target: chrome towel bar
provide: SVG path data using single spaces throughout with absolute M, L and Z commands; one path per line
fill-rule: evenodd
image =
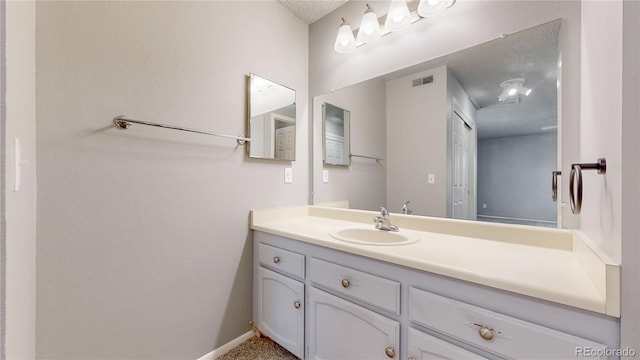
M 582 170 L 597 170 L 597 174 L 606 174 L 606 158 L 599 158 L 596 163 L 576 163 L 571 165 L 570 182 L 570 201 L 571 209 L 574 214 L 580 214 L 581 210 L 583 193 L 582 174 Z M 577 188 L 575 192 L 573 188 Z
M 234 139 L 241 145 L 251 141 L 251 139 L 243 136 L 238 136 L 222 134 L 199 130 L 175 126 L 156 123 L 149 122 L 133 119 L 123 115 L 119 115 L 114 118 L 114 123 L 117 128 L 122 129 L 128 129 L 131 124 L 138 124 L 176 130 L 189 132 L 213 136 L 229 138 Z

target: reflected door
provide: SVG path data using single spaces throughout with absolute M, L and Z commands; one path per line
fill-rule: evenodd
M 275 156 L 276 160 L 286 160 L 294 158 L 294 151 L 295 143 L 294 139 L 295 131 L 295 126 L 287 126 L 287 127 L 276 129 L 275 134 L 276 141 Z
M 470 219 L 470 186 L 472 173 L 470 167 L 470 144 L 472 128 L 462 119 L 458 113 L 454 111 L 453 138 L 453 167 L 452 171 L 453 175 L 453 218 L 458 219 Z

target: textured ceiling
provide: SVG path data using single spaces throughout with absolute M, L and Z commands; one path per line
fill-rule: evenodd
M 279 4 L 286 8 L 289 11 L 306 23 L 311 24 L 344 4 L 347 0 L 277 0 Z
M 481 110 L 488 116 L 478 117 L 478 138 L 490 138 L 532 134 L 548 131 L 555 131 L 557 107 L 557 80 L 558 38 L 561 21 L 557 20 L 518 32 L 439 58 L 383 76 L 384 80 L 389 80 L 431 69 L 446 64 L 465 91 L 476 108 Z M 533 89 L 531 96 L 518 96 L 502 103 L 497 100 L 502 90 L 499 83 L 512 78 L 526 78 L 524 85 Z

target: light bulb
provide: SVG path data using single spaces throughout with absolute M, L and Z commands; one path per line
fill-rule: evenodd
M 356 48 L 356 42 L 351 27 L 347 21 L 342 17 L 342 24 L 339 29 L 334 46 L 335 51 L 339 53 L 348 53 L 354 51 Z
M 510 96 L 514 96 L 519 91 L 514 87 L 513 87 L 509 89 L 508 94 Z
M 379 23 L 376 15 L 371 6 L 367 3 L 367 9 L 362 19 L 361 25 L 358 33 L 357 40 L 363 43 L 367 43 L 372 42 L 378 40 L 381 36 L 381 31 Z
M 411 20 L 409 10 L 407 6 L 406 0 L 392 0 L 390 4 L 389 9 L 387 13 L 387 17 L 385 21 L 385 29 L 389 31 L 399 31 L 406 28 L 411 24 Z
M 447 9 L 452 6 L 455 2 L 455 0 L 420 0 L 417 11 L 421 17 L 429 17 L 438 15 L 442 13 Z

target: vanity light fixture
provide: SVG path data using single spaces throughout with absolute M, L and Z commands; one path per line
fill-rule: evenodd
M 436 16 L 441 14 L 455 3 L 455 0 L 420 0 L 417 12 L 422 17 L 429 17 Z
M 370 4 L 366 4 L 366 10 L 359 29 L 353 30 L 346 19 L 342 18 L 342 23 L 339 29 L 334 46 L 335 51 L 339 53 L 348 53 L 354 51 L 358 46 L 375 41 L 391 32 L 396 32 L 405 29 L 411 24 L 425 17 L 439 14 L 454 4 L 456 0 L 391 0 L 388 9 L 387 14 L 379 18 Z
M 357 37 L 358 42 L 367 43 L 373 42 L 381 38 L 381 30 L 379 22 L 377 17 L 371 5 L 367 4 L 366 5 L 367 8 L 363 17 Z
M 411 23 L 411 16 L 407 5 L 406 0 L 391 0 L 387 14 L 384 26 L 386 30 L 393 32 L 402 30 L 408 27 Z
M 532 89 L 524 86 L 525 78 L 515 78 L 513 79 L 507 80 L 501 83 L 500 85 L 503 90 L 502 91 L 498 98 L 499 101 L 502 102 L 506 101 L 509 97 L 513 97 L 517 95 L 523 95 L 528 96 L 532 91 Z
M 348 53 L 354 51 L 356 48 L 356 40 L 354 36 L 353 31 L 348 21 L 342 18 L 342 23 L 339 29 L 338 33 L 334 47 L 335 51 L 339 53 Z

